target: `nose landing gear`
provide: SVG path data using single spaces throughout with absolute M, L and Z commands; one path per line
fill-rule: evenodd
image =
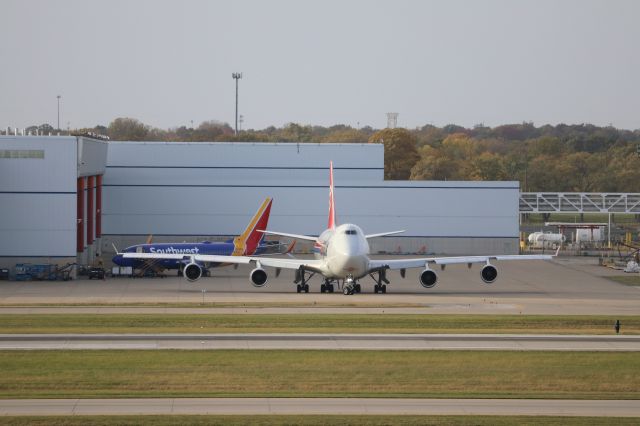
M 351 295 L 355 293 L 360 293 L 361 291 L 361 286 L 354 280 L 352 276 L 348 276 L 345 280 L 344 283 L 343 294 L 346 295 Z

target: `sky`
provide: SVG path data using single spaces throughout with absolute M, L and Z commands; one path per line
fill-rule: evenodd
M 0 11 L 0 128 L 47 123 L 57 126 L 57 95 L 60 95 L 60 127 L 77 128 L 108 124 L 117 117 L 131 117 L 163 130 L 213 119 L 234 124 L 236 86 L 231 73 L 243 72 L 239 85 L 239 112 L 244 118 L 243 128 L 259 129 L 288 123 L 385 127 L 387 112 L 398 112 L 398 127 L 456 124 L 464 126 L 533 122 L 536 126 L 562 123 L 608 125 L 628 129 L 640 129 L 640 1 L 552 0 L 444 0 L 440 1 L 258 0 L 211 1 L 191 0 L 2 0 Z

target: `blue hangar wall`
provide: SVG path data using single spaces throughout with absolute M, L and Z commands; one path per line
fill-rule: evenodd
M 316 235 L 327 227 L 329 161 L 333 160 L 338 223 L 355 222 L 368 233 L 405 229 L 405 234 L 371 240 L 372 252 L 436 253 L 443 254 L 518 253 L 518 182 L 384 181 L 384 149 L 378 144 L 248 143 L 110 142 L 103 184 L 103 227 L 102 250 L 105 254 L 112 252 L 111 243 L 119 247 L 143 242 L 152 233 L 155 241 L 195 241 L 204 239 L 217 240 L 234 236 L 242 231 L 263 199 L 268 196 L 274 198 L 269 230 Z M 301 251 L 308 248 L 301 243 Z

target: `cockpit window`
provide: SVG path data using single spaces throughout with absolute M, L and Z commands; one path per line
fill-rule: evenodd
M 346 229 L 345 234 L 350 235 L 357 235 L 357 231 L 355 230 L 347 230 Z

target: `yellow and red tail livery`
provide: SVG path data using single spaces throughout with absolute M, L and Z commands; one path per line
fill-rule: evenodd
M 243 233 L 234 239 L 234 256 L 249 255 L 254 254 L 257 248 L 264 237 L 264 233 L 259 231 L 266 229 L 268 223 L 272 202 L 272 198 L 266 198 L 265 200 L 256 213 Z

